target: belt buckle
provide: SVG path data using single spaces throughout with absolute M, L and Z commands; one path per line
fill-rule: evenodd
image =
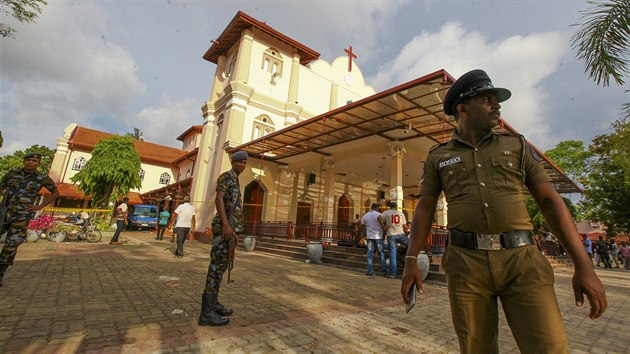
M 500 240 L 501 234 L 482 234 L 476 233 L 477 249 L 480 250 L 500 250 L 502 249 Z

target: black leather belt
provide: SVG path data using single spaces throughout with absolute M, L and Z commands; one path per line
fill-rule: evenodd
M 520 247 L 535 244 L 531 231 L 524 231 L 524 230 L 493 234 L 486 234 L 453 230 L 449 230 L 449 236 L 448 243 L 455 246 L 476 250 L 499 250 Z

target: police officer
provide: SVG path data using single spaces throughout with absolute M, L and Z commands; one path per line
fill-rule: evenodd
M 28 153 L 23 156 L 23 168 L 10 170 L 0 181 L 0 191 L 3 195 L 3 200 L 8 208 L 6 216 L 2 223 L 2 230 L 7 230 L 7 235 L 5 243 L 0 255 L 0 286 L 2 286 L 3 277 L 9 266 L 13 264 L 19 246 L 24 242 L 29 222 L 35 213 L 53 201 L 58 195 L 58 190 L 50 177 L 37 171 L 41 163 L 41 153 Z M 40 205 L 33 205 L 42 186 L 52 193 L 46 197 Z
M 218 326 L 226 325 L 230 322 L 228 316 L 232 315 L 233 311 L 219 303 L 218 295 L 223 275 L 228 268 L 230 245 L 231 241 L 235 247 L 236 236 L 243 230 L 241 191 L 238 177 L 245 169 L 247 162 L 248 154 L 244 151 L 236 151 L 231 156 L 232 169 L 221 174 L 218 179 L 216 189 L 217 194 L 215 201 L 217 212 L 211 224 L 211 229 L 213 236 L 211 259 L 208 270 L 204 292 L 202 296 L 202 307 L 198 323 L 201 326 L 205 325 Z
M 425 161 L 419 200 L 412 222 L 410 243 L 406 257 L 401 292 L 405 302 L 414 281 L 421 293 L 421 274 L 416 264 L 416 256 L 426 244 L 440 192 L 444 191 L 449 208 L 448 226 L 449 230 L 448 246 L 442 261 L 447 279 L 452 319 L 462 353 L 498 353 L 498 321 L 497 298 L 500 298 L 508 322 L 520 351 L 524 353 L 568 353 L 566 336 L 553 285 L 553 269 L 534 243 L 531 231 L 533 227 L 525 207 L 522 184 L 528 188 L 555 234 L 570 255 L 575 265 L 573 283 L 576 305 L 581 306 L 586 294 L 591 305 L 590 316 L 593 320 L 600 316 L 607 306 L 605 291 L 583 249 L 577 229 L 562 199 L 554 189 L 534 149 L 521 135 L 498 133 L 492 129 L 499 123 L 501 104 L 512 95 L 508 89 L 494 87 L 488 75 L 483 70 L 474 70 L 465 74 L 454 83 L 444 99 L 444 113 L 455 116 L 458 126 L 450 140 L 431 149 Z

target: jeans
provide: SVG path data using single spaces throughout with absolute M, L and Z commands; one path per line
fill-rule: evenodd
M 162 240 L 166 229 L 168 225 L 158 225 L 157 232 L 156 240 Z
M 122 232 L 126 225 L 124 220 L 116 220 L 116 226 L 117 224 L 116 230 L 110 242 L 118 242 L 118 239 L 121 232 Z
M 402 243 L 406 248 L 409 243 L 409 239 L 406 234 L 399 234 L 397 235 L 392 235 L 388 236 L 388 241 L 389 255 L 389 275 L 393 276 L 397 276 L 397 252 L 398 250 L 397 243 Z
M 190 231 L 190 228 L 176 227 L 175 231 L 177 235 L 177 247 L 174 254 L 177 256 L 183 256 L 184 254 L 184 243 Z
M 383 268 L 383 275 L 387 275 L 387 266 L 385 260 L 383 240 L 381 239 L 366 239 L 367 245 L 367 275 L 373 275 L 373 254 L 376 246 L 378 248 L 379 258 Z

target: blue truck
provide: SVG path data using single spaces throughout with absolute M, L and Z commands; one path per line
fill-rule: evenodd
M 130 205 L 128 213 L 128 228 L 131 230 L 152 230 L 157 227 L 158 219 L 158 210 L 157 206 L 151 205 Z

